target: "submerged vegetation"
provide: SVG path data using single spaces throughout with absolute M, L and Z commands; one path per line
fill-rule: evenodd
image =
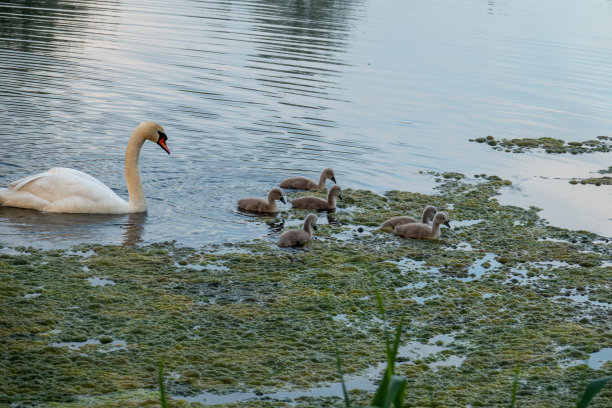
M 566 153 L 577 154 L 599 152 L 612 152 L 612 137 L 604 136 L 598 136 L 596 140 L 589 140 L 582 142 L 566 142 L 560 139 L 545 137 L 537 139 L 526 138 L 520 139 L 505 139 L 497 140 L 492 136 L 488 136 L 469 140 L 474 142 L 485 143 L 491 146 L 496 150 L 515 153 L 522 153 L 536 149 L 545 150 L 547 153 L 558 154 Z M 580 184 L 584 185 L 589 184 L 598 186 L 605 185 L 612 185 L 612 177 L 608 176 L 603 176 L 599 177 L 574 178 L 569 181 L 570 184 Z M 612 174 L 612 165 L 608 169 L 598 170 L 600 174 Z
M 612 185 L 612 177 L 608 176 L 604 176 L 600 177 L 594 177 L 583 179 L 574 179 L 570 180 L 570 184 L 594 184 L 598 186 L 601 185 Z M 612 174 L 612 165 L 606 169 L 600 170 L 599 169 L 598 173 L 603 174 Z
M 591 380 L 611 373 L 612 244 L 604 237 L 585 231 L 572 231 L 552 226 L 538 216 L 538 209 L 500 205 L 495 197 L 509 182 L 487 175 L 469 179 L 457 173 L 436 174 L 438 189 L 434 195 L 395 191 L 380 196 L 369 191 L 343 189 L 343 199 L 326 224 L 320 221 L 318 235 L 302 250 L 278 249 L 274 238 L 192 249 L 168 243 L 139 247 L 86 245 L 68 250 L 43 251 L 32 248 L 5 248 L 0 256 L 0 290 L 2 359 L 0 405 L 78 407 L 160 406 L 157 361 L 164 361 L 167 406 L 201 406 L 211 394 L 250 392 L 250 399 L 224 402 L 223 407 L 344 406 L 342 395 L 305 395 L 292 401 L 277 391 L 304 390 L 339 382 L 336 349 L 342 359 L 342 371 L 349 381 L 381 363 L 387 349 L 381 340 L 388 327 L 402 327 L 394 375 L 406 378 L 406 406 L 509 406 L 513 397 L 519 407 L 571 407 Z M 378 228 L 381 222 L 395 215 L 419 215 L 429 203 L 448 213 L 453 229 L 443 228 L 440 241 L 405 240 Z M 375 390 L 348 389 L 347 397 L 358 407 L 370 404 Z M 592 407 L 612 406 L 612 391 L 607 386 L 590 402 Z M 386 306 L 386 320 L 381 319 L 371 276 L 375 277 Z M 299 224 L 308 210 L 293 210 L 280 213 L 289 223 Z M 519 364 L 521 368 L 514 395 L 511 391 Z
M 566 153 L 577 154 L 599 152 L 608 152 L 612 151 L 612 138 L 605 136 L 599 136 L 595 139 L 581 142 L 565 142 L 564 140 L 548 137 L 536 138 L 496 139 L 492 136 L 487 136 L 474 139 L 470 139 L 470 141 L 481 143 L 485 143 L 491 146 L 493 149 L 503 151 L 515 153 L 523 153 L 535 149 L 542 149 L 549 153 L 561 154 Z
M 582 179 L 574 179 L 570 180 L 570 184 L 592 184 L 597 186 L 604 185 L 612 185 L 612 177 L 606 177 L 593 177 Z

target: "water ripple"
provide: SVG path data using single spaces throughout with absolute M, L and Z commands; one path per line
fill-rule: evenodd
M 0 241 L 10 243 L 67 245 L 88 240 L 113 243 L 170 240 L 192 245 L 268 236 L 270 230 L 265 223 L 247 222 L 234 209 L 238 197 L 262 195 L 287 175 L 302 174 L 315 177 L 322 167 L 334 167 L 342 186 L 380 190 L 399 188 L 430 190 L 432 181 L 420 175 L 419 170 L 458 171 L 468 174 L 498 174 L 523 186 L 530 205 L 540 206 L 552 223 L 564 226 L 566 211 L 600 211 L 590 221 L 582 216 L 578 227 L 612 235 L 612 215 L 606 205 L 585 206 L 571 195 L 551 205 L 534 177 L 556 170 L 579 176 L 610 164 L 606 155 L 573 158 L 503 155 L 467 141 L 474 137 L 555 137 L 582 141 L 607 133 L 612 126 L 612 64 L 607 54 L 612 45 L 612 5 L 591 0 L 577 5 L 569 0 L 468 5 L 451 1 L 415 3 L 393 0 L 383 8 L 369 1 L 330 0 L 297 1 L 147 0 L 50 0 L 40 4 L 21 0 L 0 3 L 0 113 L 5 139 L 0 167 L 0 187 L 25 175 L 64 165 L 93 174 L 123 197 L 128 197 L 122 172 L 125 143 L 132 129 L 142 120 L 153 119 L 165 126 L 173 155 L 164 157 L 154 146 L 143 147 L 141 169 L 151 215 L 133 222 L 120 217 L 111 222 L 97 220 L 81 227 L 83 219 L 16 212 L 4 208 L 0 213 Z M 141 225 L 137 239 L 126 239 L 119 226 Z M 611 198 L 601 189 L 588 195 L 599 201 Z

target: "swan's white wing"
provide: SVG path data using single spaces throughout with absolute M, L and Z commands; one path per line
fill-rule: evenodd
M 125 212 L 128 203 L 117 196 L 112 190 L 95 178 L 80 171 L 67 168 L 53 168 L 46 172 L 20 179 L 10 185 L 8 189 L 3 192 L 1 199 L 3 205 L 38 209 L 44 211 L 80 213 L 112 213 Z
M 62 175 L 64 174 L 77 176 L 81 178 L 86 182 L 97 184 L 101 187 L 109 188 L 101 182 L 95 178 L 81 171 L 69 168 L 52 168 L 45 172 L 40 173 L 17 180 L 13 182 L 9 185 L 9 189 L 16 191 L 20 190 L 24 186 L 34 180 L 52 175 Z
M 41 177 L 43 177 L 48 173 L 46 172 L 42 173 L 41 173 L 26 177 L 17 180 L 9 184 L 8 189 L 12 191 L 19 191 L 23 186 L 31 181 Z
M 96 184 L 100 185 L 100 187 L 109 188 L 96 178 L 91 176 L 88 174 L 78 170 L 72 169 L 65 167 L 55 167 L 48 170 L 43 173 L 34 174 L 34 175 L 23 178 L 13 182 L 9 185 L 9 189 L 16 191 L 21 189 L 24 186 L 30 182 L 37 179 L 47 177 L 53 175 L 71 175 L 76 176 L 82 178 L 84 182 Z

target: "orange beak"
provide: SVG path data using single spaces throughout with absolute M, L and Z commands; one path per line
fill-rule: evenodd
M 164 137 L 160 138 L 158 142 L 157 142 L 169 155 L 170 153 L 169 148 L 167 146 L 166 142 L 166 138 L 162 138 Z

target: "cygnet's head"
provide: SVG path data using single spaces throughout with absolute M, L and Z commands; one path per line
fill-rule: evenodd
M 316 227 L 317 220 L 318 218 L 316 214 L 312 213 L 310 213 L 305 219 L 304 223 L 305 225 L 310 224 L 311 227 L 315 230 L 317 230 L 317 225 Z
M 335 174 L 332 168 L 325 168 L 323 171 L 324 176 L 328 179 L 330 179 L 335 185 L 336 183 Z
M 330 188 L 328 195 L 331 197 L 333 196 L 337 196 L 341 201 L 342 199 L 341 192 L 341 188 L 340 186 L 336 184 Z
M 429 205 L 424 209 L 424 213 L 427 219 L 431 218 L 435 215 L 437 211 L 436 207 L 432 206 L 433 205 Z
M 163 129 L 160 125 L 154 122 L 150 121 L 145 121 L 140 124 L 135 130 L 134 132 L 142 135 L 144 139 L 151 141 L 157 144 L 169 154 L 171 154 L 167 146 L 166 142 L 168 138 Z
M 274 200 L 280 200 L 281 202 L 286 204 L 286 202 L 284 198 L 283 193 L 281 189 L 275 187 L 270 191 L 268 196 L 272 198 Z
M 449 223 L 447 214 L 444 212 L 437 212 L 434 217 L 433 219 L 433 223 L 436 223 L 442 225 L 442 224 L 450 228 L 451 228 Z

